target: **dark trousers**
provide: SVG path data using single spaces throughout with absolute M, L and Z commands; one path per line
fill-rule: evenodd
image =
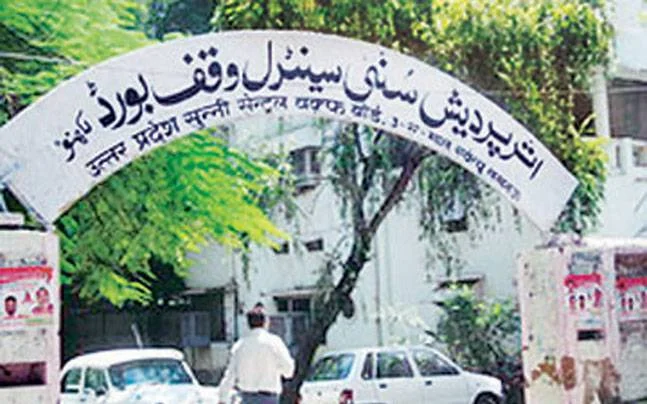
M 277 394 L 269 393 L 257 393 L 241 392 L 240 395 L 242 400 L 241 401 L 242 404 L 279 404 L 279 397 Z

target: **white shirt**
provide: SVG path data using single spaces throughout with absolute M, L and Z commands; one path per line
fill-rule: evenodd
M 254 328 L 248 336 L 237 341 L 232 348 L 230 360 L 227 369 L 221 382 L 219 394 L 221 402 L 227 402 L 230 391 L 236 385 L 240 391 L 255 392 L 261 391 L 281 393 L 281 376 L 289 378 L 293 375 L 295 364 L 286 346 L 279 337 L 270 333 L 263 328 Z

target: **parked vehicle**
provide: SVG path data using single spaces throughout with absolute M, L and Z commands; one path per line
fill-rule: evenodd
M 60 389 L 60 404 L 126 404 L 205 404 L 218 402 L 217 388 L 200 385 L 185 360 L 182 352 L 174 349 L 161 349 L 146 348 L 142 349 L 121 349 L 98 352 L 79 356 L 67 362 L 61 373 Z
M 399 347 L 378 347 L 331 352 L 326 354 L 316 362 L 301 389 L 302 404 L 417 404 L 421 403 L 448 404 L 500 404 L 503 400 L 501 381 L 493 377 L 464 371 L 449 359 L 435 350 L 424 346 Z

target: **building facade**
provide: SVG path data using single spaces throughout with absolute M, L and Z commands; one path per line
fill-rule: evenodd
M 234 128 L 236 142 L 240 147 L 258 149 L 259 145 L 290 150 L 297 179 L 299 214 L 297 235 L 278 249 L 254 249 L 247 271 L 235 254 L 217 246 L 210 246 L 197 256 L 186 285 L 193 291 L 223 290 L 224 340 L 210 342 L 208 347 L 187 349 L 198 354 L 201 364 L 216 368 L 224 366 L 227 350 L 232 342 L 247 331 L 243 313 L 258 301 L 263 302 L 271 314 L 273 331 L 282 336 L 291 348 L 297 345 L 301 331 L 308 327 L 316 294 L 330 254 L 344 250 L 348 225 L 340 215 L 340 203 L 326 177 L 326 163 L 318 152 L 334 127 L 322 127 L 316 122 L 296 119 L 244 121 Z M 483 297 L 516 298 L 517 258 L 519 254 L 545 242 L 548 238 L 508 203 L 499 200 L 496 210 L 498 221 L 492 228 L 482 231 L 480 239 L 472 240 L 469 229 L 472 225 L 461 210 L 447 213 L 453 229 L 450 237 L 457 239 L 456 261 L 439 262 L 429 242 L 421 239 L 417 208 L 410 206 L 394 210 L 380 228 L 373 243 L 370 261 L 363 270 L 353 296 L 354 309 L 352 315 L 341 316 L 329 331 L 323 350 L 420 340 L 424 327 L 432 327 L 439 313 L 436 303 L 446 297 L 449 285 L 456 282 L 470 286 Z M 647 37 L 647 25 L 641 15 L 647 14 L 647 5 L 640 0 L 617 0 L 611 12 L 615 33 L 613 66 L 609 74 L 596 74 L 586 102 L 595 115 L 596 136 L 606 138 L 609 171 L 599 229 L 593 235 L 603 237 L 645 237 L 647 233 L 647 54 L 636 52 Z M 264 139 L 247 137 L 247 133 L 265 133 Z M 278 222 L 290 228 L 291 224 L 277 217 Z

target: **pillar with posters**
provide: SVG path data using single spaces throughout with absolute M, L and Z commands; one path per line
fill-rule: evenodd
M 58 398 L 58 378 L 60 366 L 59 347 L 59 290 L 58 271 L 59 261 L 57 236 L 50 232 L 26 230 L 0 230 L 0 297 L 2 301 L 0 309 L 0 402 L 4 404 L 21 403 L 55 403 Z
M 600 403 L 633 402 L 647 397 L 647 338 L 647 241 L 639 238 L 621 239 L 588 238 L 581 240 L 559 240 L 523 254 L 519 262 L 519 292 L 522 321 L 523 364 L 526 381 L 526 403 Z

